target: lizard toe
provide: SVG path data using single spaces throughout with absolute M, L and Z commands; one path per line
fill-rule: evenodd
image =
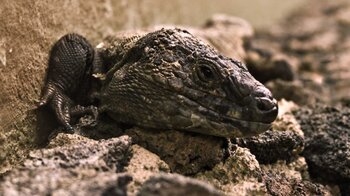
M 57 93 L 53 95 L 53 98 L 50 105 L 52 110 L 53 110 L 56 115 L 58 122 L 65 127 L 65 129 L 69 131 L 73 130 L 72 126 L 70 124 L 71 117 L 70 113 L 70 109 L 72 102 L 68 97 L 58 91 Z

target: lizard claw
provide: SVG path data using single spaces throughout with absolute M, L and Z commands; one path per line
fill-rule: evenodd
M 73 103 L 70 98 L 65 95 L 60 88 L 59 88 L 55 85 L 49 82 L 45 87 L 43 91 L 43 95 L 42 95 L 38 104 L 38 108 L 42 107 L 47 105 L 50 109 L 54 111 L 57 120 L 59 124 L 63 125 L 66 130 L 70 132 L 72 132 L 73 128 L 70 124 L 71 117 L 70 116 L 70 110 L 71 106 Z
M 53 95 L 51 100 L 50 101 L 50 105 L 51 109 L 55 112 L 57 119 L 58 120 L 60 124 L 64 126 L 66 130 L 71 132 L 73 129 L 73 128 L 70 124 L 71 117 L 70 113 L 70 109 L 72 106 L 72 101 L 58 89 L 55 89 L 55 93 Z
M 70 125 L 69 124 L 64 127 L 66 132 L 69 133 L 74 133 L 74 128 Z
M 99 114 L 98 112 L 98 108 L 96 106 L 92 106 L 94 105 L 83 107 L 85 106 L 76 105 L 76 106 L 71 108 L 70 112 L 71 116 L 78 117 L 79 117 L 83 116 L 87 114 L 92 116 L 94 120 L 97 120 Z
M 43 95 L 42 95 L 38 104 L 37 107 L 41 107 L 47 105 L 50 101 L 52 98 L 55 91 L 55 87 L 51 84 L 49 84 L 45 87 L 44 91 Z
M 74 128 L 72 127 L 71 122 L 72 117 L 79 117 L 83 116 L 87 114 L 91 115 L 94 119 L 95 120 L 97 120 L 98 116 L 98 111 L 97 107 L 90 105 L 92 106 L 86 106 L 86 107 L 79 105 L 75 105 L 74 107 L 73 101 L 67 96 L 58 88 L 53 85 L 45 92 L 45 93 L 38 105 L 40 105 L 37 107 L 48 105 L 50 109 L 54 111 L 57 120 L 59 124 L 63 126 L 66 132 L 71 133 L 73 133 Z

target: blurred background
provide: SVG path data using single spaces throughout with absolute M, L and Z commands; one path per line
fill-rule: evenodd
M 122 1 L 126 9 L 130 11 L 128 21 L 125 25 L 129 28 L 133 28 L 144 25 L 168 23 L 174 24 L 195 25 L 201 25 L 208 18 L 214 14 L 220 13 L 221 14 L 227 14 L 241 17 L 247 20 L 256 28 L 262 28 L 271 26 L 280 20 L 290 12 L 296 9 L 303 4 L 307 3 L 307 1 L 299 0 L 287 0 L 283 1 L 277 0 L 218 0 L 214 1 L 210 0 L 194 0 L 190 1 L 184 0 L 174 0 L 170 2 L 168 1 L 157 0 L 135 1 L 136 5 L 133 5 L 132 1 Z M 137 17 L 137 14 L 132 14 L 132 9 L 127 8 L 138 7 L 144 10 L 148 10 L 146 16 L 141 19 Z M 142 21 L 142 19 L 146 19 L 146 21 Z

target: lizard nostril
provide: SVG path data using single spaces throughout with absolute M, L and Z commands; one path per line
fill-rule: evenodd
M 257 108 L 262 111 L 267 111 L 265 112 L 272 110 L 276 105 L 276 104 L 273 99 L 270 99 L 266 97 L 261 97 L 257 98 Z
M 272 98 L 271 100 L 269 97 L 255 97 L 255 109 L 253 113 L 253 116 L 257 122 L 258 121 L 268 123 L 269 123 L 273 122 L 276 118 L 278 114 L 278 105 L 276 100 Z

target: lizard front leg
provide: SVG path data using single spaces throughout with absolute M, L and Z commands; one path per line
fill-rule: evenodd
M 88 114 L 93 114 L 95 117 L 97 109 L 91 106 L 84 107 L 91 104 L 90 95 L 93 81 L 92 72 L 102 66 L 98 53 L 93 48 L 89 42 L 83 37 L 77 34 L 67 34 L 55 43 L 50 53 L 48 68 L 45 83 L 38 106 L 39 108 L 47 105 L 54 113 L 59 124 L 64 126 L 68 130 L 72 130 L 71 121 L 72 116 Z

